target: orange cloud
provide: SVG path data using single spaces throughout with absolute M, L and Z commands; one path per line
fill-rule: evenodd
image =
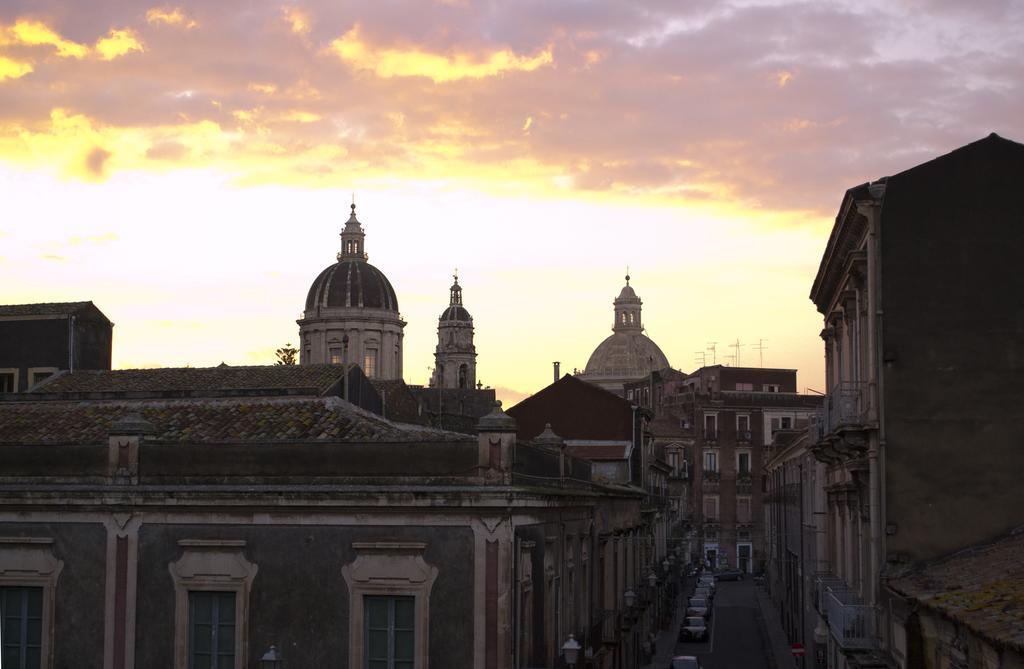
M 421 76 L 429 78 L 437 84 L 464 79 L 477 79 L 494 76 L 509 71 L 531 71 L 554 62 L 550 46 L 533 56 L 520 56 L 507 48 L 482 54 L 456 53 L 449 55 L 431 53 L 418 48 L 375 48 L 363 40 L 358 23 L 352 30 L 332 42 L 330 48 L 344 61 L 355 69 L 372 71 L 378 76 L 384 78 Z
M 285 7 L 282 11 L 285 20 L 289 25 L 292 32 L 299 35 L 304 35 L 309 33 L 311 26 L 309 15 L 294 7 Z
M 793 73 L 784 70 L 782 71 L 776 72 L 774 76 L 778 87 L 781 88 L 785 87 L 793 77 Z
M 146 16 L 147 22 L 151 24 L 161 24 L 175 26 L 180 26 L 186 29 L 191 29 L 197 26 L 198 22 L 190 18 L 178 7 L 171 8 L 161 7 L 156 7 L 147 11 Z
M 10 26 L 0 25 L 0 45 L 9 44 L 19 44 L 31 46 L 47 45 L 55 48 L 59 56 L 81 59 L 89 53 L 89 47 L 67 40 L 43 23 L 38 21 L 20 19 Z
M 101 59 L 109 61 L 133 51 L 137 51 L 141 52 L 145 50 L 142 44 L 131 30 L 127 29 L 118 30 L 112 29 L 108 36 L 97 41 L 95 48 Z
M 33 66 L 29 63 L 18 61 L 0 55 L 0 83 L 6 79 L 17 79 L 33 71 Z

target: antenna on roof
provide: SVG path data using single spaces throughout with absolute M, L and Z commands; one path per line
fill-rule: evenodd
M 713 365 L 717 364 L 716 353 L 716 346 L 717 342 L 709 342 L 706 350 L 711 352 L 712 364 Z
M 757 345 L 751 347 L 759 352 L 759 366 L 763 368 L 764 366 L 764 352 L 768 347 L 764 344 L 767 340 L 759 338 Z
M 735 349 L 735 354 L 727 357 L 734 359 L 735 365 L 737 367 L 741 366 L 741 347 L 744 346 L 737 337 L 735 343 L 729 344 L 729 347 Z
M 698 351 L 694 354 L 695 356 L 694 361 L 698 368 L 706 366 L 706 351 Z

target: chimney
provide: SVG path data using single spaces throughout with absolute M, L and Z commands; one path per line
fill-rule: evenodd
M 560 377 L 560 362 L 556 360 L 553 364 L 553 370 L 554 382 L 558 381 Z

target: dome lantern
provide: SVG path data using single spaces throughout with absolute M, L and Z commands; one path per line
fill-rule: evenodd
M 340 234 L 341 240 L 341 250 L 337 255 L 338 261 L 349 260 L 360 260 L 365 261 L 369 259 L 365 251 L 365 233 L 360 224 L 356 216 L 356 206 L 354 202 L 351 205 L 351 213 L 349 218 Z

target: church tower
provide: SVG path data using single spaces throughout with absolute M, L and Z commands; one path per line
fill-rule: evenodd
M 476 353 L 473 341 L 474 331 L 472 317 L 462 304 L 462 290 L 456 273 L 450 291 L 450 304 L 440 316 L 438 327 L 438 342 L 435 352 L 435 369 L 431 383 L 432 387 L 466 389 L 473 389 L 476 382 Z

